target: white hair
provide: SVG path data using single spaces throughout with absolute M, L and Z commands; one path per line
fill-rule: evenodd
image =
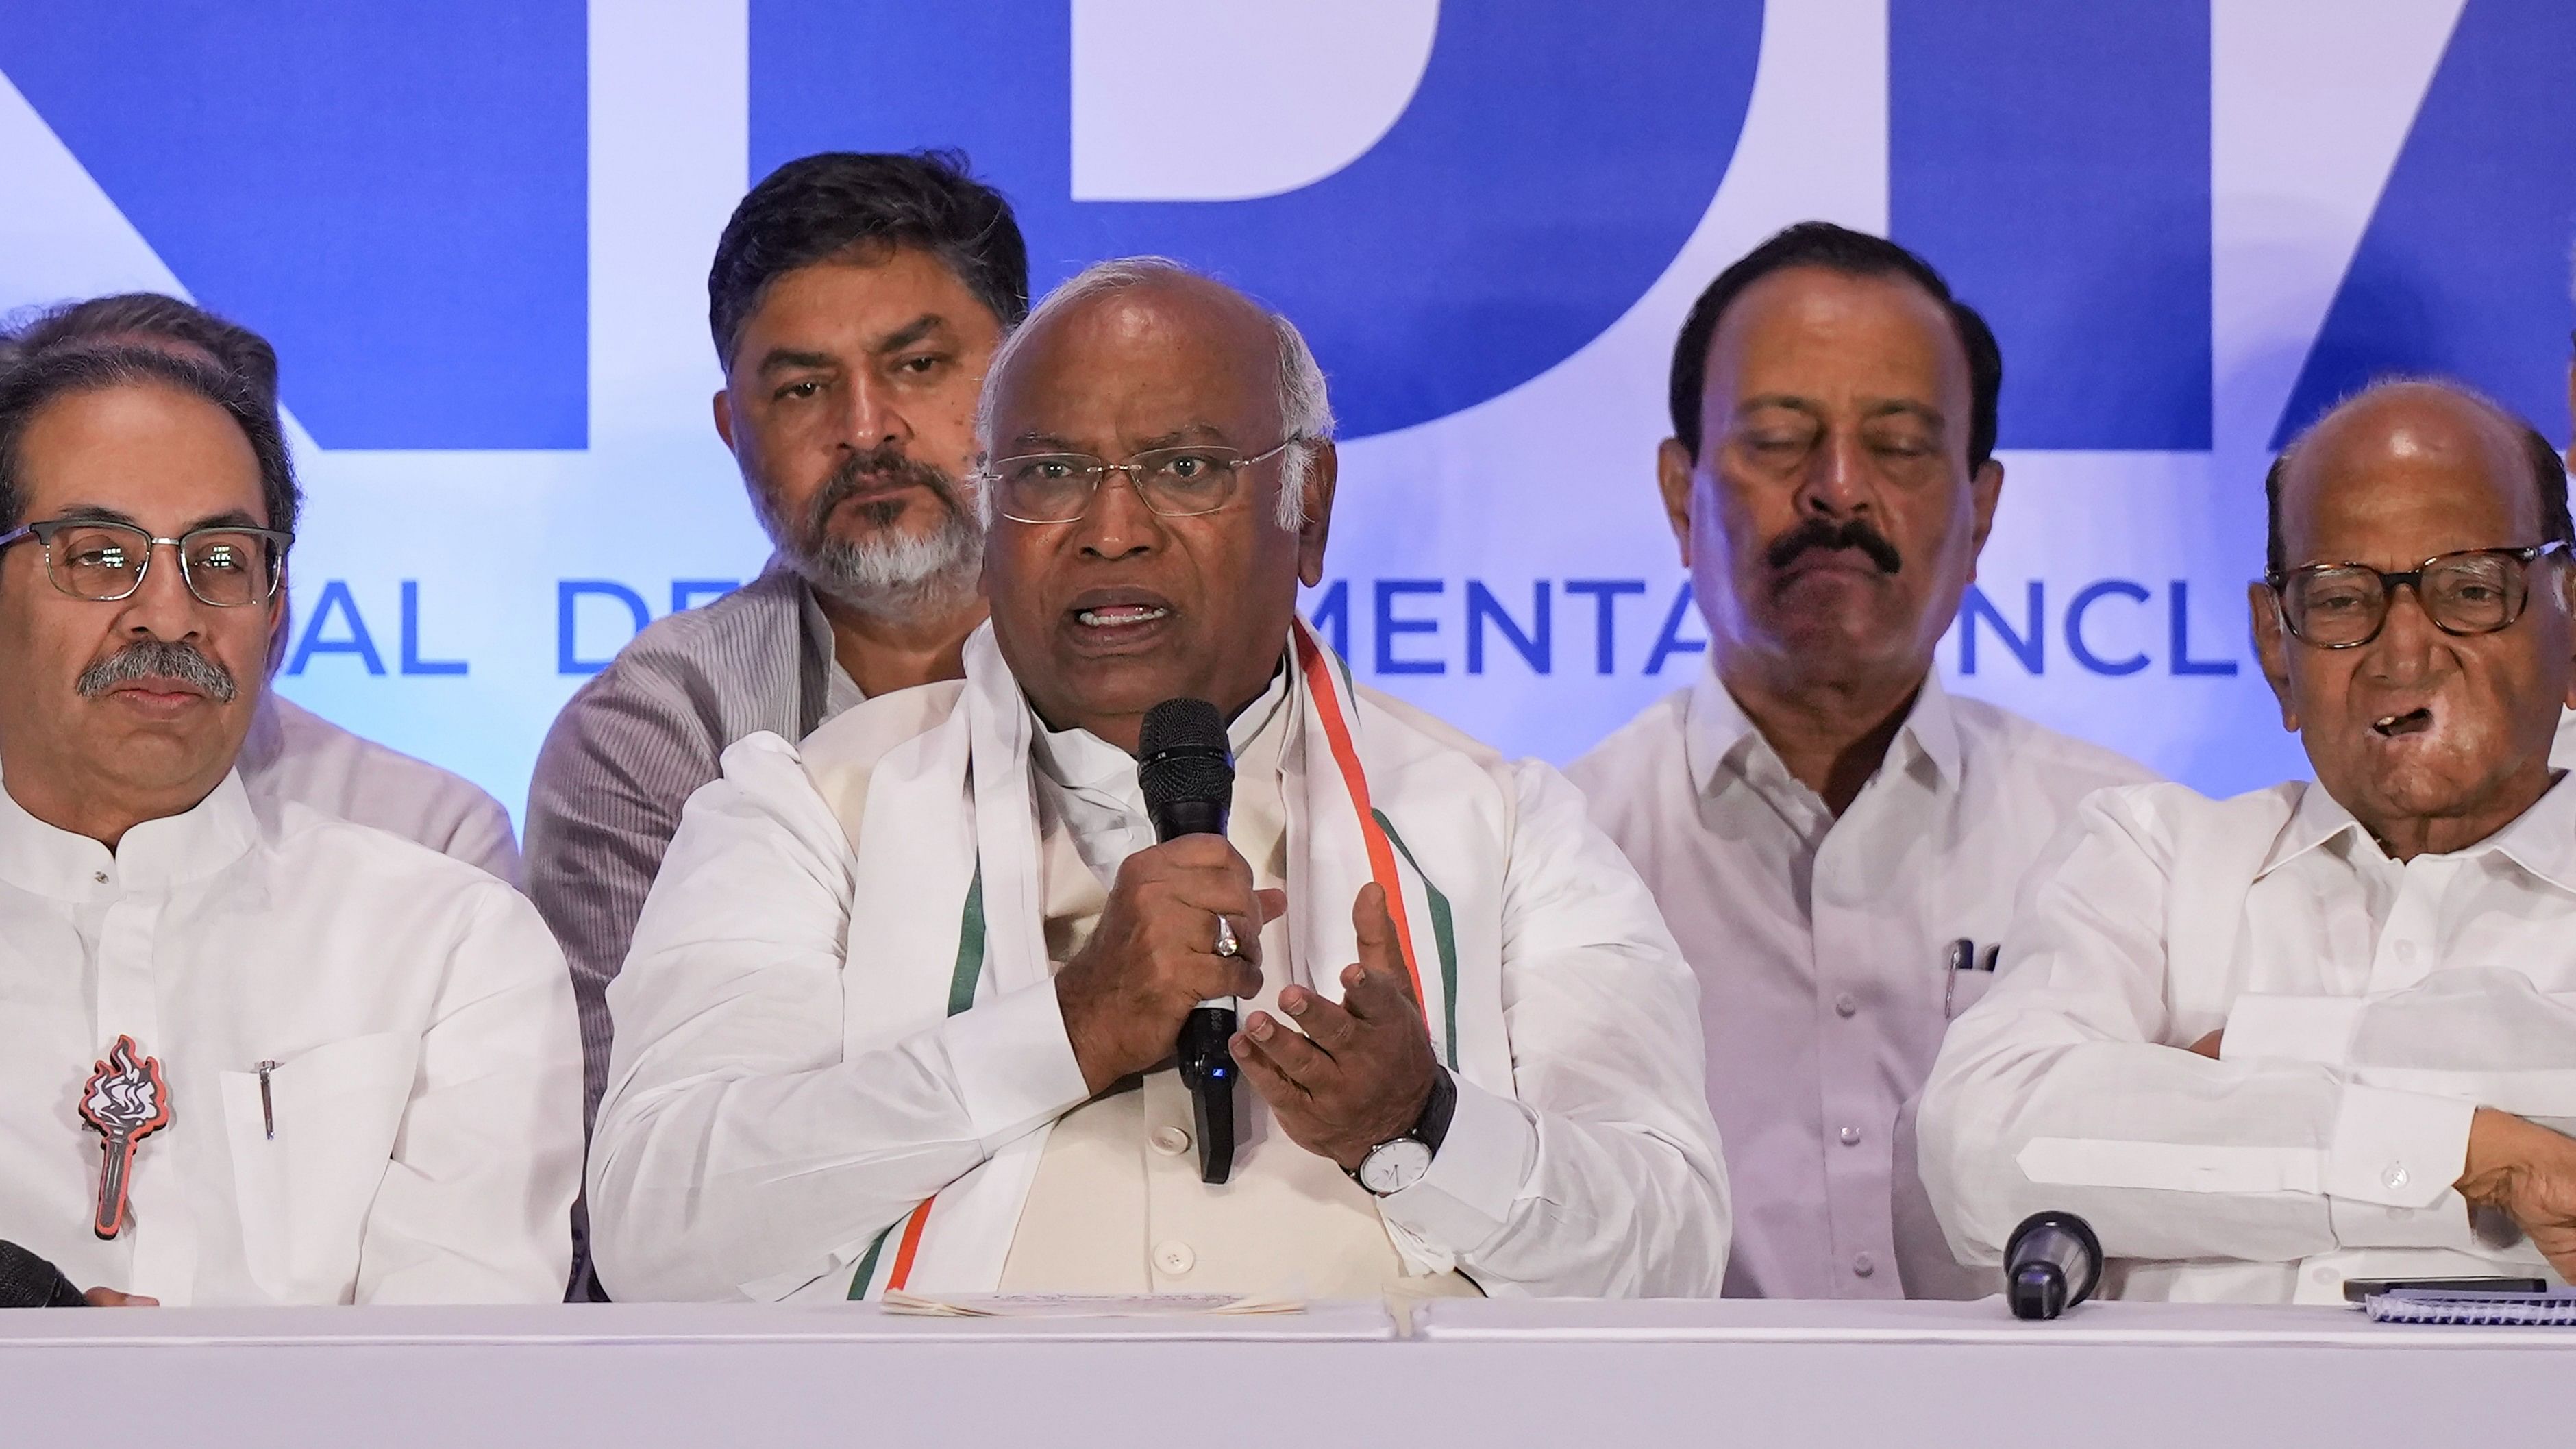
M 1305 525 L 1304 492 L 1317 445 L 1332 439 L 1335 424 L 1324 374 L 1301 332 L 1287 317 L 1230 287 L 1225 289 L 1256 308 L 1272 327 L 1276 340 L 1279 377 L 1279 410 L 1289 447 L 1282 458 L 1281 484 L 1272 519 L 1283 530 L 1296 531 Z M 992 425 L 997 386 L 1035 325 L 1086 300 L 1155 283 L 1188 278 L 1225 286 L 1173 259 L 1157 256 L 1129 256 L 1092 264 L 1047 294 L 1001 342 L 990 362 L 976 408 L 975 431 L 978 446 L 989 459 L 993 446 Z M 977 488 L 977 507 L 988 527 L 993 516 L 989 487 Z

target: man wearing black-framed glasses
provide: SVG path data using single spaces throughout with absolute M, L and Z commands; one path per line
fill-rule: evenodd
M 2549 444 L 2491 402 L 2450 384 L 2399 381 L 2365 390 L 2294 441 L 2266 481 L 2271 520 L 2266 575 L 2249 589 L 2257 649 L 2288 728 L 2299 733 L 2316 776 L 2218 803 L 2171 784 L 2101 791 L 2005 942 L 2015 967 L 1952 1029 L 1923 1100 L 1924 1183 L 1961 1256 L 1995 1262 L 2018 1213 L 2049 1205 L 2083 1213 L 2115 1259 L 2124 1297 L 2336 1302 L 2351 1279 L 2511 1276 L 2561 1281 L 2576 1272 L 2576 1031 L 2576 789 L 2548 759 L 2562 706 L 2576 699 L 2576 589 L 2565 469 Z
M 477 866 L 516 886 L 521 878 L 521 857 L 509 813 L 487 792 L 456 774 L 343 728 L 272 688 L 263 689 L 236 765 L 254 801 L 290 801 L 336 817 L 391 832 Z M 0 350 L 25 364 L 50 353 L 104 347 L 136 347 L 212 364 L 238 382 L 273 420 L 278 416 L 279 360 L 272 346 L 255 331 L 186 300 L 156 293 L 136 292 L 85 298 L 38 311 L 0 338 Z M 288 636 L 294 631 L 289 590 L 282 584 L 266 670 L 273 681 L 284 663 Z
M 300 499 L 266 394 L 215 361 L 159 346 L 96 342 L 24 354 L 0 373 L 0 994 L 0 1225 L 107 1305 L 551 1300 L 562 1294 L 581 1153 L 578 1032 L 565 962 L 532 905 L 487 872 L 404 838 L 249 788 L 241 759 L 268 683 L 266 663 Z

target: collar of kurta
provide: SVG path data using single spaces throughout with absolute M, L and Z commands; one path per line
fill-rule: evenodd
M 2503 854 L 2522 870 L 2562 890 L 2576 893 L 2576 788 L 2563 773 L 2541 797 L 2506 826 L 2482 840 L 2435 859 L 2469 860 L 2493 852 Z M 2355 817 L 2320 784 L 2302 783 L 2298 800 L 2256 878 L 2264 876 L 2349 834 L 2366 859 L 2382 863 L 2389 859 Z
M 1322 996 L 1338 998 L 1340 969 L 1358 958 L 1351 902 L 1369 880 L 1387 889 L 1404 958 L 1437 1053 L 1466 1078 L 1499 1093 L 1512 1093 L 1510 1052 L 1501 1012 L 1501 905 L 1517 805 L 1498 757 L 1355 688 L 1340 660 L 1301 621 L 1289 642 L 1281 708 L 1289 712 L 1283 750 L 1290 973 Z M 805 768 L 854 831 L 853 934 L 844 976 L 845 1034 L 851 1050 L 927 1027 L 1006 993 L 1043 988 L 1053 973 L 1044 942 L 1040 823 L 1033 775 L 1038 724 L 986 624 L 966 641 L 966 679 L 950 714 L 887 752 L 867 771 L 859 812 L 838 801 L 828 746 L 809 752 Z M 848 1245 L 853 1296 L 872 1296 L 891 1286 L 987 1292 L 997 1281 L 1047 1134 L 1043 1128 L 1013 1141 L 873 1241 Z
M 774 553 L 753 586 L 792 590 L 805 647 L 818 669 L 825 695 L 820 707 L 820 720 L 828 720 L 864 701 L 867 696 L 838 660 L 836 635 L 813 587 L 797 571 L 793 561 L 783 553 Z
M 59 829 L 31 815 L 0 787 L 0 880 L 46 898 L 77 903 L 138 892 L 149 893 L 218 873 L 242 857 L 258 837 L 257 820 L 237 771 L 228 773 L 212 793 L 187 812 L 140 823 L 127 831 L 113 852 L 96 840 Z
M 1057 784 L 1072 790 L 1092 791 L 1122 798 L 1133 797 L 1133 807 L 1141 813 L 1142 803 L 1135 757 L 1079 726 L 1059 731 L 1047 725 L 1032 706 L 1032 751 L 1037 768 Z M 1226 726 L 1230 750 L 1239 759 L 1287 698 L 1292 661 L 1284 657 L 1263 693 L 1233 717 Z
M 1731 763 L 1735 773 L 1742 773 L 1742 751 L 1772 749 L 1717 675 L 1713 659 L 1694 683 L 1688 707 L 1684 745 L 1692 779 L 1703 796 L 1714 794 L 1724 784 Z M 1891 755 L 1901 760 L 1909 753 L 1930 763 L 1945 786 L 1955 786 L 1959 776 L 1961 745 L 1953 706 L 1936 670 L 1927 671 L 1897 737 L 1890 745 Z

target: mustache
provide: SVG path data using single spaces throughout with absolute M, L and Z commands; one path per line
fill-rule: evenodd
M 223 665 L 187 643 L 145 639 L 129 645 L 84 671 L 75 682 L 76 693 L 93 699 L 120 686 L 150 680 L 169 680 L 192 686 L 219 703 L 231 703 L 239 691 L 234 675 Z
M 936 465 L 910 458 L 890 441 L 868 452 L 852 454 L 836 467 L 808 508 L 804 532 L 810 549 L 823 539 L 831 516 L 841 504 L 861 493 L 895 487 L 916 486 L 926 489 L 955 516 L 964 512 L 953 477 Z
M 1865 518 L 1856 517 L 1840 521 L 1810 517 L 1775 539 L 1766 549 L 1765 562 L 1772 571 L 1784 569 L 1807 552 L 1818 550 L 1856 550 L 1867 556 L 1882 572 L 1893 575 L 1901 571 L 1902 558 L 1893 544 Z

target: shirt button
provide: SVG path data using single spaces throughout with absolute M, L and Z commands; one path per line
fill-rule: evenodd
M 1188 1273 L 1195 1265 L 1195 1254 L 1191 1247 L 1185 1243 L 1175 1240 L 1161 1243 L 1153 1250 L 1156 1267 L 1166 1274 L 1179 1275 Z
M 1178 1156 L 1188 1151 L 1192 1144 L 1192 1138 L 1187 1131 L 1177 1126 L 1165 1125 L 1154 1130 L 1149 1139 L 1154 1150 L 1168 1156 Z
M 1861 1142 L 1863 1135 L 1862 1131 L 1858 1126 L 1846 1125 L 1840 1129 L 1839 1138 L 1843 1145 L 1850 1146 L 1856 1146 Z
M 2403 1163 L 2391 1163 L 2382 1172 L 2382 1181 L 2389 1190 L 2396 1190 L 2404 1188 L 2410 1180 L 2410 1175 Z
M 94 872 L 93 878 L 95 883 L 102 884 L 107 884 L 109 880 L 109 876 L 105 871 Z
M 2402 963 L 2410 964 L 2414 961 L 2416 954 L 2415 944 L 2410 940 L 2401 940 L 2396 944 L 2395 951 L 2397 959 Z
M 1856 1276 L 1863 1278 L 1873 1276 L 1875 1269 L 1874 1259 L 1870 1253 L 1864 1251 L 1855 1255 L 1852 1261 L 1852 1270 Z
M 1838 995 L 1833 1006 L 1840 1017 L 1849 1018 L 1857 1013 L 1859 1005 L 1855 996 L 1848 992 Z

